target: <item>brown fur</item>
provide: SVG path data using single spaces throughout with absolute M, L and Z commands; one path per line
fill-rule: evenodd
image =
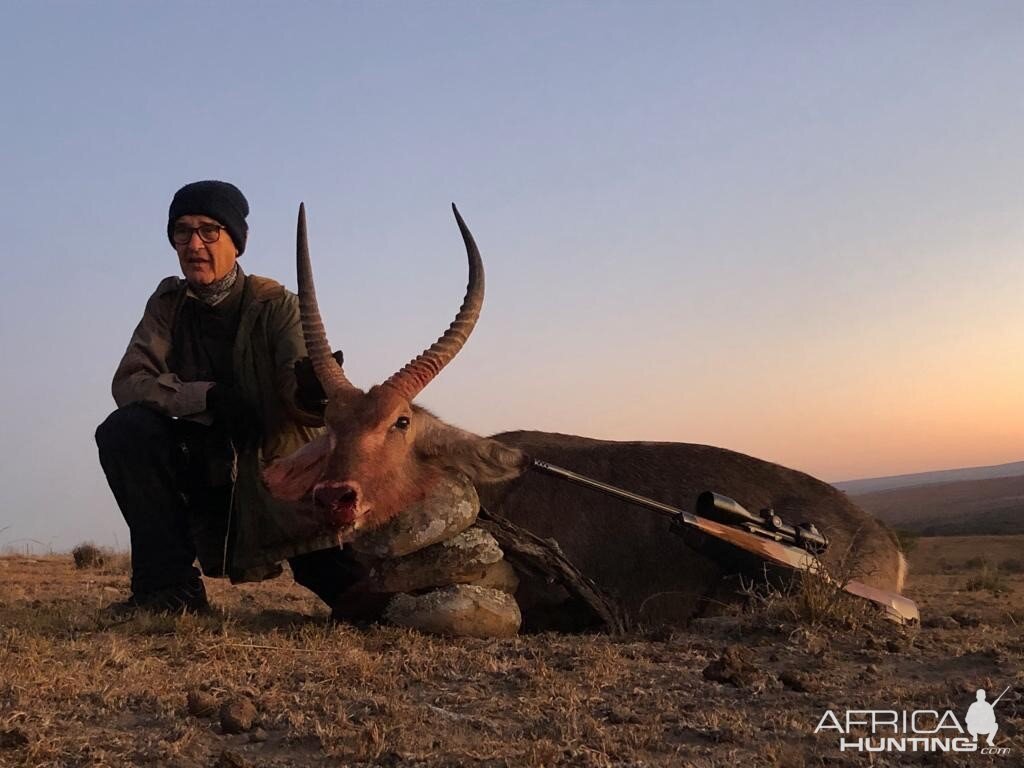
M 312 496 L 315 488 L 322 483 L 347 484 L 358 490 L 352 531 L 376 528 L 423 498 L 444 472 L 459 471 L 480 483 L 492 483 L 507 480 L 520 474 L 524 466 L 523 453 L 444 423 L 424 409 L 414 405 L 389 386 L 377 386 L 366 392 L 354 390 L 328 404 L 325 419 L 329 433 L 290 455 L 269 464 L 263 471 L 263 479 L 271 494 L 284 501 L 295 501 Z M 398 429 L 395 424 L 401 417 L 409 420 L 408 428 Z
M 791 522 L 813 522 L 832 540 L 824 560 L 833 572 L 891 591 L 900 590 L 906 569 L 891 532 L 833 487 L 804 473 L 721 448 L 681 443 L 617 442 L 544 432 L 514 432 L 483 438 L 447 424 L 383 386 L 330 403 L 326 417 L 331 435 L 266 468 L 264 478 L 274 495 L 294 500 L 309 495 L 319 482 L 347 482 L 360 489 L 355 530 L 376 527 L 419 500 L 443 472 L 458 471 L 468 475 L 479 488 L 484 505 L 542 537 L 554 539 L 581 570 L 618 599 L 635 620 L 643 622 L 680 622 L 707 608 L 707 600 L 725 599 L 732 586 L 721 582 L 730 570 L 724 566 L 720 551 L 693 545 L 669 532 L 666 520 L 657 514 L 535 472 L 522 473 L 531 456 L 691 511 L 698 494 L 708 489 L 731 496 L 753 512 L 771 506 Z M 401 415 L 410 420 L 404 431 L 393 425 Z
M 535 457 L 692 512 L 698 494 L 708 489 L 726 494 L 753 512 L 771 506 L 790 522 L 814 522 L 832 541 L 823 560 L 833 573 L 891 591 L 899 591 L 906 568 L 891 532 L 833 487 L 804 473 L 725 449 L 696 444 L 604 441 L 569 435 L 538 432 L 510 432 L 492 438 Z M 634 618 L 643 621 L 674 621 L 688 618 L 704 608 L 704 598 L 725 598 L 718 588 L 726 573 L 719 558 L 712 559 L 670 532 L 666 520 L 658 514 L 539 473 L 528 473 L 518 481 L 481 488 L 482 501 L 496 511 L 538 535 L 556 539 L 569 558 L 599 585 L 615 593 Z

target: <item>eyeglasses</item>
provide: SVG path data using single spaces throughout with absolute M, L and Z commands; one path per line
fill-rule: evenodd
M 205 223 L 196 227 L 192 227 L 182 224 L 175 225 L 172 230 L 172 239 L 175 244 L 182 245 L 189 243 L 191 241 L 193 233 L 198 232 L 200 239 L 205 243 L 211 243 L 215 242 L 219 239 L 221 230 L 225 229 L 223 225 Z

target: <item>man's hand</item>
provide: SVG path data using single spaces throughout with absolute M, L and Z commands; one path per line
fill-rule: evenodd
M 316 375 L 310 358 L 306 357 L 294 362 L 294 372 L 297 386 L 295 395 L 296 403 L 302 410 L 312 413 L 322 415 L 326 404 L 326 395 L 323 388 Z M 342 350 L 333 352 L 334 359 L 342 366 L 344 359 Z

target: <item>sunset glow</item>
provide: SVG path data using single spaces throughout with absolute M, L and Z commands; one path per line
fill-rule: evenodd
M 127 534 L 97 463 L 92 432 L 113 407 L 109 380 L 151 291 L 178 267 L 164 229 L 173 190 L 194 179 L 221 178 L 236 183 L 249 198 L 251 235 L 241 266 L 294 287 L 294 221 L 300 200 L 307 204 L 314 269 L 331 341 L 345 352 L 347 374 L 362 387 L 383 380 L 436 338 L 455 314 L 467 277 L 462 247 L 448 204 L 457 201 L 483 252 L 488 288 L 481 321 L 467 347 L 419 399 L 441 417 L 482 434 L 524 427 L 609 438 L 696 442 L 725 446 L 835 480 L 1024 460 L 1024 99 L 1024 6 L 1017 4 L 717 4 L 564 2 L 515 4 L 429 3 L 280 6 L 203 5 L 203 30 L 224 30 L 215 46 L 200 45 L 177 9 L 149 4 L 18 4 L 5 10 L 0 41 L 4 104 L 21 106 L 3 126 L 2 203 L 8 269 L 0 303 L 4 375 L 3 537 L 61 548 L 87 538 L 125 546 Z

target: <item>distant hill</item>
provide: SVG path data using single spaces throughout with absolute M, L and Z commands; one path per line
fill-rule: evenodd
M 985 534 L 996 535 L 1024 533 L 1024 475 L 948 482 L 938 482 L 857 494 L 848 493 L 854 502 L 894 527 L 909 530 L 928 536 L 973 535 Z
M 998 465 L 956 469 L 852 480 L 834 483 L 833 485 L 851 495 L 857 495 L 898 488 L 973 480 L 983 480 L 1019 476 L 1024 475 L 1024 461 Z

